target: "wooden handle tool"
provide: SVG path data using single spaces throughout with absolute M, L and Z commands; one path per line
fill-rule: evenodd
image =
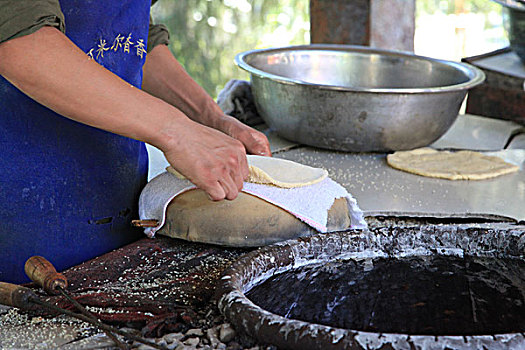
M 33 256 L 26 261 L 25 266 L 25 273 L 31 280 L 40 285 L 44 289 L 47 294 L 56 295 L 60 293 L 60 289 L 64 290 L 67 286 L 67 278 L 62 274 L 57 272 L 53 265 L 46 259 L 40 256 Z
M 85 316 L 96 322 L 101 322 L 95 316 L 68 294 L 66 293 L 65 289 L 68 283 L 66 277 L 62 274 L 57 272 L 54 266 L 48 260 L 41 256 L 33 256 L 27 260 L 24 267 L 26 275 L 34 282 L 41 286 L 45 292 L 51 295 L 62 294 L 67 299 Z M 128 349 L 129 347 L 118 339 L 110 330 L 104 330 L 106 334 L 110 337 L 120 349 Z
M 132 226 L 137 227 L 145 228 L 152 227 L 156 227 L 159 225 L 159 221 L 155 219 L 146 219 L 142 220 L 132 220 Z
M 4 282 L 0 282 L 0 304 L 14 307 L 26 310 L 33 310 L 39 307 L 35 304 L 33 300 L 38 299 L 37 295 L 31 290 L 25 287 L 9 283 Z
M 68 310 L 60 308 L 47 302 L 41 300 L 31 289 L 21 286 L 4 282 L 0 282 L 0 304 L 18 308 L 30 311 L 42 308 L 58 313 L 74 317 L 91 324 L 105 331 L 120 349 L 129 349 L 128 345 L 117 338 L 113 333 L 120 334 L 120 335 L 147 345 L 156 349 L 167 349 L 163 345 L 154 343 L 149 340 L 121 330 L 103 323 L 93 317 L 89 317 L 82 314 L 78 314 Z
M 104 324 L 95 316 L 68 294 L 65 289 L 68 283 L 66 277 L 62 274 L 57 272 L 54 266 L 48 260 L 41 256 L 33 256 L 26 261 L 25 267 L 25 271 L 28 277 L 34 282 L 38 284 L 49 294 L 61 294 L 75 306 L 82 315 L 72 313 L 67 310 L 63 310 L 54 306 L 44 305 L 45 306 L 59 312 L 65 313 L 71 316 L 79 318 L 91 323 L 102 329 L 115 343 L 121 349 L 129 349 L 129 346 L 118 338 L 115 334 L 119 334 L 125 337 L 129 338 L 158 349 L 164 349 L 164 347 L 145 339 Z M 37 296 L 28 289 L 35 297 Z M 40 301 L 40 305 L 44 304 Z

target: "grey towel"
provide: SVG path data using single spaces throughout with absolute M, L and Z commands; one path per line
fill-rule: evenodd
M 230 80 L 220 92 L 217 99 L 217 103 L 225 114 L 231 115 L 245 124 L 252 126 L 258 125 L 264 123 L 264 122 L 258 113 L 254 102 L 254 98 L 251 91 L 251 86 L 249 82 L 241 80 L 237 80 Z

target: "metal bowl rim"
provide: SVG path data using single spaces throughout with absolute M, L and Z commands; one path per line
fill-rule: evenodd
M 461 62 L 455 62 L 416 55 L 405 52 L 372 48 L 362 46 L 329 44 L 312 44 L 310 45 L 299 45 L 276 48 L 256 49 L 247 51 L 240 53 L 235 56 L 235 62 L 237 66 L 251 74 L 263 79 L 268 79 L 282 84 L 312 87 L 318 89 L 354 92 L 400 94 L 418 94 L 433 93 L 456 92 L 472 88 L 482 83 L 485 79 L 485 74 L 479 69 L 469 64 Z M 462 72 L 469 77 L 468 81 L 463 83 L 450 85 L 422 88 L 364 88 L 310 83 L 305 81 L 285 77 L 269 73 L 256 68 L 246 62 L 247 57 L 255 54 L 266 53 L 274 53 L 290 51 L 302 51 L 307 51 L 316 50 L 337 51 L 378 54 L 388 56 L 394 56 L 427 61 L 445 65 L 456 69 Z

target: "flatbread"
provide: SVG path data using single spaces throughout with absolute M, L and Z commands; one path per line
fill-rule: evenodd
M 284 188 L 291 188 L 312 185 L 323 180 L 328 176 L 328 172 L 324 169 L 311 167 L 291 161 L 277 158 L 252 155 L 247 156 L 250 172 L 247 182 L 266 184 Z
M 421 148 L 409 151 L 399 151 L 387 156 L 387 162 L 391 167 L 414 174 L 430 177 L 440 178 L 452 180 L 481 180 L 491 178 L 518 171 L 519 167 L 509 163 L 498 157 L 485 155 L 481 153 L 472 151 L 461 151 L 455 152 L 443 151 L 439 151 L 429 148 Z
M 252 155 L 247 156 L 249 167 L 249 178 L 245 181 L 253 183 L 257 183 L 276 186 L 283 188 L 288 188 L 301 187 L 315 184 L 323 180 L 328 176 L 328 172 L 324 169 L 311 167 L 291 161 L 277 158 Z M 182 179 L 185 177 L 170 166 L 166 170 Z

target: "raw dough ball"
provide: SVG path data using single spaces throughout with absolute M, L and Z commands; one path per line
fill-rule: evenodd
M 392 167 L 400 170 L 419 175 L 454 180 L 479 180 L 491 178 L 518 171 L 519 167 L 508 163 L 498 157 L 488 156 L 478 152 L 470 151 L 461 151 L 455 152 L 443 151 L 439 151 L 429 148 L 422 148 L 409 151 L 399 151 L 387 156 L 387 163 Z
M 291 188 L 312 185 L 325 179 L 329 175 L 325 169 L 311 167 L 291 161 L 277 158 L 252 155 L 247 156 L 250 174 L 247 182 L 271 185 L 283 188 Z M 181 179 L 186 178 L 170 166 L 166 170 Z
M 210 201 L 205 192 L 199 189 L 193 189 L 174 198 L 167 208 L 165 225 L 157 232 L 159 234 L 191 241 L 221 245 L 241 247 L 250 247 L 259 246 L 318 233 L 315 229 L 304 223 L 291 214 L 280 208 L 259 198 L 246 193 L 240 193 L 236 199 L 231 201 L 224 200 L 218 202 Z M 340 198 L 335 200 L 328 214 L 328 221 L 327 226 L 329 231 L 342 230 L 350 227 L 351 223 L 346 198 Z

